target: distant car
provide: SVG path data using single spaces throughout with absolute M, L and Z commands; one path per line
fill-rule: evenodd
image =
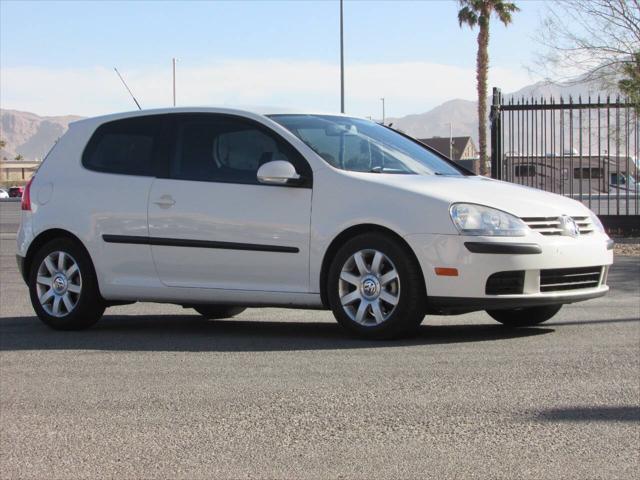
M 0 189 L 0 199 L 9 198 L 9 195 L 7 191 L 3 189 Z
M 19 198 L 23 197 L 24 187 L 20 186 L 13 186 L 15 187 L 10 187 L 8 194 L 10 198 Z
M 514 327 L 534 325 L 552 318 L 563 305 L 607 294 L 607 273 L 613 259 L 613 245 L 596 215 L 579 202 L 531 188 L 473 175 L 416 140 L 371 121 L 339 115 L 254 113 L 237 110 L 196 108 L 127 113 L 73 122 L 28 185 L 22 200 L 22 222 L 17 238 L 18 263 L 29 288 L 32 305 L 42 321 L 56 329 L 80 329 L 96 322 L 108 306 L 137 301 L 167 302 L 193 308 L 208 319 L 230 317 L 249 307 L 273 306 L 332 309 L 340 325 L 365 338 L 387 338 L 414 332 L 427 313 L 445 315 L 484 310 L 499 322 Z
M 623 194 L 627 192 L 634 194 L 640 194 L 640 183 L 638 183 L 634 176 L 623 172 L 619 173 L 610 173 L 610 182 L 611 192 L 616 192 L 616 190 L 620 190 Z

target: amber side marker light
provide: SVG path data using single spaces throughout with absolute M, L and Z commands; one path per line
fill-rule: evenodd
M 441 276 L 458 276 L 458 271 L 456 268 L 436 267 L 435 266 L 435 271 L 436 275 Z

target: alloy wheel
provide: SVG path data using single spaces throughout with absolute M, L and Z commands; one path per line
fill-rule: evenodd
M 39 266 L 36 280 L 37 294 L 40 304 L 46 313 L 55 317 L 64 317 L 75 309 L 79 300 L 82 288 L 82 278 L 78 264 L 72 256 L 62 251 L 56 251 L 47 255 Z
M 353 321 L 365 326 L 374 326 L 383 323 L 392 315 L 400 299 L 400 277 L 394 264 L 383 252 L 372 249 L 358 251 L 349 257 L 342 268 L 339 281 L 339 297 L 344 311 Z

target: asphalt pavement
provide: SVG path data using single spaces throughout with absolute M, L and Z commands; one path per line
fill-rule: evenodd
M 205 321 L 192 311 L 169 305 L 141 304 L 112 308 L 94 328 L 79 332 L 56 332 L 39 323 L 29 304 L 27 290 L 15 267 L 15 227 L 19 217 L 17 204 L 0 203 L 0 478 L 184 478 L 379 478 L 628 479 L 640 476 L 640 257 L 618 257 L 609 275 L 611 293 L 606 297 L 564 307 L 558 316 L 540 327 L 508 331 L 482 312 L 455 317 L 427 317 L 416 338 L 389 342 L 362 341 L 348 337 L 328 312 L 274 309 L 250 309 L 233 320 Z

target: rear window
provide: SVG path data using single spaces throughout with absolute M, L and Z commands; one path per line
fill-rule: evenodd
M 90 140 L 83 155 L 83 164 L 87 169 L 109 173 L 144 176 L 154 176 L 154 160 L 159 152 L 159 141 L 162 127 L 163 117 L 159 116 L 148 116 L 119 120 L 107 123 L 99 127 Z

